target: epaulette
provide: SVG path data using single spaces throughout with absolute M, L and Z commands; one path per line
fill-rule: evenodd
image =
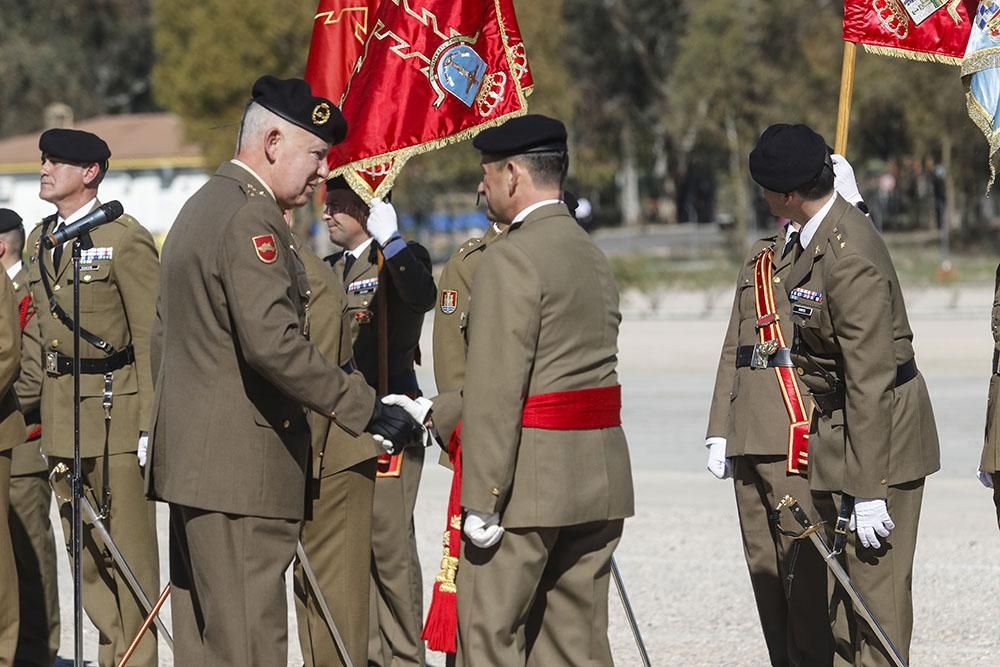
M 761 248 L 754 254 L 750 260 L 750 263 L 754 262 L 762 255 L 769 250 L 773 250 L 775 248 L 779 238 L 779 235 L 775 235 L 770 237 L 764 237 L 755 241 L 755 244 L 761 244 Z
M 458 254 L 464 258 L 468 256 L 479 248 L 484 247 L 485 243 L 485 239 L 482 237 L 475 237 L 465 242 L 457 251 Z
M 239 185 L 249 199 L 252 199 L 260 197 L 264 197 L 269 198 L 270 196 L 267 191 L 248 181 L 243 181 Z
M 848 237 L 846 230 L 842 224 L 838 224 L 831 231 L 829 238 L 830 247 L 835 256 L 839 256 L 849 248 L 847 239 Z

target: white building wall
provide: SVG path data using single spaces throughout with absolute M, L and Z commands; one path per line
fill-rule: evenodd
M 159 240 L 166 234 L 186 200 L 208 180 L 209 176 L 198 169 L 185 168 L 179 169 L 168 168 L 159 170 L 109 171 L 99 190 L 99 198 L 105 202 L 117 199 L 123 204 L 126 212 L 134 217 Z M 25 219 L 25 227 L 28 232 L 44 217 L 54 212 L 54 207 L 38 198 L 39 178 L 37 174 L 0 174 L 0 207 L 11 208 Z

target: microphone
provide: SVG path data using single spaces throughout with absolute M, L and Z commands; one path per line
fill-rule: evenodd
M 87 233 L 94 228 L 115 220 L 124 213 L 124 209 L 120 201 L 114 200 L 102 205 L 82 218 L 62 228 L 47 234 L 42 241 L 44 245 L 48 250 Z

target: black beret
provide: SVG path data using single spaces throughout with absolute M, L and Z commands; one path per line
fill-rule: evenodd
M 347 131 L 347 123 L 339 108 L 328 99 L 313 95 L 309 84 L 301 78 L 279 79 L 270 75 L 264 75 L 255 82 L 252 92 L 252 100 L 288 121 L 310 132 L 330 144 L 337 144 L 345 139 Z
M 509 156 L 528 153 L 549 152 L 567 152 L 567 132 L 563 123 L 556 119 L 536 114 L 531 114 L 510 119 L 498 127 L 490 128 L 483 131 L 473 139 L 473 146 L 482 153 L 501 156 Z
M 72 162 L 83 163 L 97 163 L 106 168 L 111 152 L 106 142 L 95 134 L 81 130 L 60 128 L 53 128 L 41 133 L 39 140 L 39 150 L 44 154 Z
M 751 175 L 754 181 L 767 190 L 783 193 L 793 192 L 807 185 L 818 178 L 829 155 L 827 145 L 823 137 L 804 124 L 776 124 L 769 127 L 762 133 L 750 155 L 749 161 Z
M 8 232 L 22 226 L 22 218 L 13 210 L 5 208 L 0 208 L 0 233 Z

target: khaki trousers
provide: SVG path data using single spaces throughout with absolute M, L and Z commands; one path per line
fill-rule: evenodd
M 772 511 L 787 493 L 796 498 L 813 521 L 817 520 L 807 480 L 804 476 L 785 473 L 785 456 L 733 456 L 735 494 L 746 560 L 771 666 L 823 666 L 832 664 L 833 644 L 826 603 L 827 568 L 819 554 L 808 540 L 799 542 L 778 533 L 770 520 Z M 785 529 L 801 530 L 786 512 L 781 523 Z M 792 584 L 786 596 L 786 580 L 796 547 Z
M 913 562 L 924 484 L 923 479 L 887 488 L 887 508 L 896 526 L 888 538 L 880 538 L 880 549 L 864 548 L 853 531 L 848 533 L 848 541 L 841 562 L 855 586 L 900 652 L 908 660 L 913 621 L 912 604 L 912 580 Z M 855 614 L 850 598 L 832 575 L 829 579 L 830 616 L 835 643 L 834 665 L 860 667 L 892 666 L 892 662 L 865 621 Z M 826 522 L 827 542 L 833 544 L 833 528 L 839 511 L 841 498 L 840 493 L 813 493 L 814 503 L 821 518 Z
M 85 611 L 99 632 L 99 666 L 106 667 L 117 665 L 142 625 L 146 615 L 107 550 L 89 524 L 84 523 L 82 541 L 82 585 Z M 150 600 L 156 600 L 159 594 L 159 565 L 155 524 L 155 504 L 145 498 L 142 472 L 135 453 L 122 453 L 109 456 L 110 515 L 102 522 Z M 104 476 L 103 457 L 82 458 L 82 475 L 86 495 L 99 513 Z M 156 629 L 151 629 L 144 637 L 129 662 L 129 666 L 157 666 Z M 72 503 L 64 502 L 59 507 L 68 556 L 72 557 Z M 49 458 L 50 469 L 62 462 L 72 471 L 73 459 Z
M 170 504 L 170 558 L 172 618 L 176 665 L 267 667 L 287 664 L 287 612 L 284 574 L 294 558 L 301 525 L 299 521 L 231 515 Z
M 610 560 L 622 534 L 623 521 L 619 519 L 564 527 L 507 529 L 497 545 L 485 550 L 464 541 L 457 577 L 459 636 L 456 664 L 465 667 L 489 665 L 549 667 L 555 665 L 583 665 L 600 666 L 613 664 L 607 634 Z
M 369 636 L 370 587 L 369 583 L 372 511 L 375 483 L 376 461 L 374 458 L 314 482 L 318 492 L 313 502 L 313 518 L 303 524 L 301 541 L 354 666 L 366 666 Z M 340 666 L 344 664 L 312 593 L 308 587 L 300 564 L 296 561 L 295 576 L 296 609 L 299 639 L 306 667 Z
M 51 492 L 47 476 L 43 473 L 12 477 L 10 487 L 10 517 L 9 522 L 17 570 L 20 605 L 20 626 L 16 657 L 17 665 L 46 666 L 54 664 L 60 645 L 60 617 L 55 536 L 50 520 Z
M 0 667 L 8 667 L 14 664 L 14 657 L 17 646 L 19 619 L 18 588 L 16 568 L 7 518 L 9 511 L 9 493 L 11 462 L 11 450 L 0 452 L 0 601 L 0 663 Z
M 375 484 L 372 524 L 371 603 L 368 651 L 368 661 L 378 667 L 397 667 L 403 665 L 425 666 L 425 645 L 420 636 L 422 629 L 422 578 L 416 543 L 413 516 L 424 459 L 424 449 L 416 446 L 405 451 L 401 476 L 396 478 L 388 477 L 378 478 Z

